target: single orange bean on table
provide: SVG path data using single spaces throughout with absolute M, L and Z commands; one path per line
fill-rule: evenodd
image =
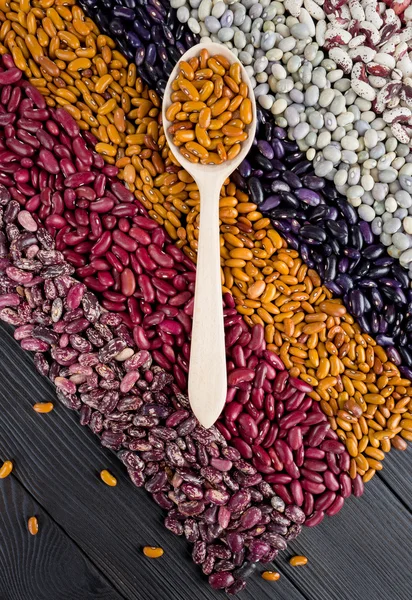
M 146 546 L 143 548 L 143 552 L 146 557 L 154 559 L 159 558 L 164 554 L 164 550 L 160 547 L 150 546 Z
M 117 479 L 107 470 L 103 470 L 100 472 L 100 476 L 103 482 L 107 485 L 111 487 L 115 487 L 117 484 Z
M 261 574 L 261 576 L 262 578 L 267 581 L 278 581 L 280 578 L 280 573 L 278 572 L 270 571 L 266 571 Z
M 5 461 L 0 469 L 0 479 L 3 479 L 7 477 L 11 472 L 13 468 L 13 463 L 10 461 Z
M 34 516 L 32 517 L 30 517 L 28 521 L 28 529 L 30 534 L 33 535 L 33 536 L 37 534 L 39 529 L 38 522 L 37 518 Z
M 300 555 L 299 555 L 292 557 L 289 561 L 290 565 L 293 566 L 303 566 L 307 564 L 308 560 L 308 558 L 304 556 Z
M 52 411 L 54 407 L 53 403 L 51 402 L 42 402 L 38 403 L 34 403 L 33 408 L 36 412 L 41 413 L 48 413 Z

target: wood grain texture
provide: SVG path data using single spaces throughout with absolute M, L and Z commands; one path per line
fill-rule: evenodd
M 84 554 L 59 527 L 44 510 L 27 492 L 13 475 L 0 482 L 0 501 L 1 505 L 0 516 L 0 596 L 2 600 L 45 599 L 73 600 L 78 598 L 84 600 L 119 600 L 123 598 L 99 572 Z M 36 516 L 39 523 L 39 533 L 35 536 L 30 535 L 27 528 L 27 519 L 32 516 Z
M 209 600 L 227 597 L 210 589 L 200 571 L 191 561 L 189 545 L 166 530 L 163 525 L 163 513 L 144 491 L 133 486 L 115 455 L 100 446 L 95 436 L 78 424 L 77 416 L 58 404 L 52 413 L 40 416 L 30 408 L 35 401 L 55 400 L 52 385 L 35 372 L 29 354 L 22 351 L 5 328 L 0 326 L 0 408 L 2 412 L 0 423 L 0 458 L 12 458 L 15 462 L 15 475 L 50 516 L 125 598 L 132 600 Z M 405 483 L 394 476 L 399 459 L 406 460 L 400 453 L 394 453 L 395 460 L 389 462 L 386 473 L 397 494 L 403 494 L 408 507 L 403 506 L 382 478 L 370 483 L 363 499 L 349 501 L 339 515 L 304 533 L 277 562 L 276 567 L 282 574 L 281 580 L 273 585 L 265 582 L 257 575 L 252 577 L 245 592 L 239 598 L 245 600 L 264 600 L 275 597 L 280 600 L 410 600 L 412 581 L 410 562 L 412 531 L 410 511 L 411 497 L 400 491 Z M 44 596 L 5 595 L 0 577 L 0 600 L 65 600 L 68 595 Z M 141 547 L 146 544 L 163 546 L 165 555 L 157 561 L 151 561 L 142 556 Z M 100 481 L 98 474 L 103 467 L 109 469 L 118 479 L 118 486 L 110 489 Z M 309 566 L 292 569 L 286 559 L 294 553 L 302 553 L 309 557 Z M 44 561 L 53 550 L 48 547 L 44 549 Z M 0 572 L 5 568 L 3 556 L 0 552 Z M 80 594 L 72 600 L 83 600 L 89 597 Z
M 304 568 L 292 568 L 287 563 L 285 571 L 303 592 L 308 600 L 391 600 L 411 600 L 412 574 L 409 557 L 412 549 L 411 538 L 412 530 L 410 512 L 401 505 L 381 480 L 377 479 L 366 490 L 362 498 L 349 500 L 339 515 L 324 522 L 312 530 L 306 528 L 300 538 L 294 542 L 293 549 L 296 553 L 308 556 L 310 563 Z
M 0 329 L 0 406 L 4 416 L 0 421 L 0 457 L 11 457 L 15 464 L 15 474 L 41 505 L 45 506 L 52 517 L 126 598 L 136 600 L 205 600 L 222 598 L 222 593 L 212 591 L 197 566 L 192 563 L 189 546 L 184 539 L 176 537 L 165 529 L 163 523 L 164 514 L 144 490 L 138 489 L 131 483 L 123 466 L 112 452 L 100 447 L 97 438 L 88 430 L 78 424 L 77 416 L 58 404 L 50 414 L 38 415 L 31 408 L 36 401 L 55 401 L 53 387 L 47 380 L 36 373 L 29 354 L 22 351 L 5 328 Z M 256 575 L 243 596 L 244 600 L 266 597 L 269 585 Z M 303 600 L 304 596 L 285 577 L 281 586 L 276 587 L 279 600 Z M 143 556 L 141 549 L 145 544 L 162 546 L 166 552 L 160 560 L 149 560 Z M 98 475 L 102 468 L 106 468 L 118 478 L 118 485 L 112 489 L 104 485 Z M 49 600 L 61 600 L 51 596 Z
M 396 451 L 390 453 L 386 458 L 384 462 L 384 468 L 378 475 L 394 493 L 405 506 L 412 507 L 412 479 L 411 475 L 412 455 L 412 443 L 409 443 L 406 451 L 402 452 Z

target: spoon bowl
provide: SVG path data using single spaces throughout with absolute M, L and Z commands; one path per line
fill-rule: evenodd
M 256 105 L 252 85 L 244 67 L 227 47 L 213 42 L 195 45 L 183 55 L 172 71 L 165 90 L 162 111 L 164 131 L 169 147 L 180 164 L 191 176 L 198 186 L 201 206 L 197 258 L 197 266 L 188 386 L 189 401 L 194 414 L 202 425 L 207 428 L 211 427 L 219 416 L 225 404 L 227 388 L 226 360 L 221 279 L 219 216 L 219 201 L 221 189 L 225 181 L 244 159 L 248 153 L 255 137 L 256 125 Z M 192 163 L 179 152 L 169 131 L 171 124 L 165 114 L 171 103 L 172 84 L 178 76 L 180 62 L 199 56 L 201 49 L 207 49 L 211 57 L 217 54 L 224 56 L 230 64 L 239 63 L 242 81 L 248 85 L 248 96 L 252 105 L 252 122 L 244 128 L 249 137 L 242 143 L 240 153 L 234 158 L 217 165 L 196 163 Z

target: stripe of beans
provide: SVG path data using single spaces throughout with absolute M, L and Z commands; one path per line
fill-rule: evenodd
M 243 589 L 257 562 L 271 562 L 299 533 L 303 524 L 314 526 L 341 509 L 347 496 L 363 494 L 363 482 L 359 475 L 352 481 L 347 473 L 349 456 L 317 404 L 306 394 L 311 387 L 289 376 L 278 357 L 264 349 L 263 330 L 258 326 L 238 344 L 230 327 L 232 359 L 249 356 L 248 364 L 242 366 L 230 365 L 228 403 L 217 427 L 205 431 L 190 414 L 188 400 L 175 384 L 173 376 L 154 364 L 151 353 L 135 345 L 131 332 L 122 321 L 120 314 L 103 311 L 95 295 L 71 277 L 74 269 L 56 248 L 52 236 L 23 211 L 6 190 L 2 187 L 0 221 L 3 226 L 0 241 L 0 319 L 17 327 L 13 333 L 23 349 L 33 351 L 36 369 L 55 384 L 58 398 L 64 406 L 79 411 L 81 423 L 100 436 L 101 444 L 117 452 L 135 485 L 144 487 L 168 514 L 165 524 L 168 529 L 193 543 L 193 561 L 201 565 L 212 587 L 234 593 Z M 234 306 L 228 295 L 225 306 Z
M 362 343 L 368 345 L 369 361 L 374 361 L 373 339 L 367 341 L 351 326 L 352 318 L 347 315 L 344 306 L 332 307 L 332 311 L 345 312 L 346 328 L 344 335 L 336 321 L 340 316 L 320 311 L 320 315 L 303 315 L 331 296 L 329 291 L 321 288 L 316 273 L 307 271 L 295 251 L 286 249 L 282 256 L 284 243 L 273 229 L 273 252 L 280 252 L 279 261 L 273 261 L 271 282 L 258 293 L 263 281 L 258 280 L 249 288 L 247 300 L 237 296 L 238 310 L 248 319 L 248 299 L 254 301 L 261 295 L 264 301 L 259 313 L 271 319 L 266 328 L 266 339 L 271 350 L 277 350 L 294 376 L 300 376 L 317 389 L 312 395 L 332 419 L 332 426 L 347 445 L 353 459 L 351 469 L 353 477 L 358 472 L 368 480 L 382 466 L 380 460 L 384 456 L 382 451 L 390 448 L 390 440 L 403 430 L 397 416 L 390 421 L 391 410 L 407 412 L 409 400 L 400 394 L 406 393 L 408 381 L 400 379 L 398 371 L 380 355 L 383 369 L 388 380 L 385 385 L 384 395 L 396 384 L 395 397 L 378 394 L 379 390 L 363 371 L 355 369 L 358 352 L 356 348 Z M 187 319 L 192 307 L 193 280 L 185 281 L 178 277 L 177 289 L 184 293 L 173 300 L 175 309 L 181 301 L 186 312 L 173 323 L 173 314 L 163 321 L 163 317 L 145 315 L 147 302 L 175 294 L 176 288 L 161 279 L 178 276 L 171 254 L 180 252 L 171 245 L 167 245 L 167 253 L 158 254 L 152 241 L 159 236 L 162 245 L 166 238 L 161 229 L 151 238 L 147 225 L 139 226 L 138 209 L 134 206 L 115 206 L 116 203 L 131 203 L 133 196 L 115 181 L 111 182 L 111 196 L 98 186 L 88 192 L 87 183 L 92 183 L 96 176 L 91 172 L 87 175 L 74 175 L 64 183 L 69 188 L 57 202 L 57 207 L 47 200 L 43 202 L 41 194 L 33 194 L 26 206 L 27 211 L 37 211 L 49 229 L 57 234 L 57 246 L 78 269 L 77 274 L 85 279 L 85 283 L 103 294 L 102 305 L 109 310 L 128 311 L 131 317 L 125 317 L 133 328 L 138 344 L 152 345 L 140 322 L 144 317 L 146 325 L 156 327 L 163 335 L 154 342 L 158 363 L 173 371 L 181 385 L 185 386 L 189 345 L 183 347 L 186 361 L 173 361 L 175 348 L 181 347 L 185 324 L 182 319 Z M 308 349 L 298 334 L 307 335 L 303 327 L 313 330 L 309 344 L 314 345 L 307 369 Z M 15 198 L 24 198 L 20 182 L 15 191 L 14 180 L 8 178 L 5 185 L 10 185 Z M 296 325 L 295 345 L 290 352 L 289 329 L 284 329 L 284 318 L 289 328 Z M 156 279 L 152 282 L 141 271 L 149 265 L 157 273 Z M 316 349 L 321 332 L 320 343 L 325 344 L 327 331 L 333 333 L 320 355 Z M 64 111 L 60 111 L 69 123 L 74 135 L 79 134 L 75 123 Z M 282 302 L 286 296 L 303 293 L 305 297 L 288 303 Z M 134 295 L 138 283 L 143 301 L 140 307 Z M 103 172 L 114 176 L 117 170 L 107 166 Z M 85 165 L 80 161 L 82 169 L 90 168 L 90 158 L 84 158 Z M 70 138 L 64 135 L 65 151 L 69 152 Z M 296 272 L 294 276 L 284 271 L 290 268 L 290 259 Z M 93 215 L 91 223 L 87 214 L 90 202 Z M 352 347 L 347 358 L 347 345 L 352 337 Z M 405 444 L 398 437 L 395 442 L 399 448 Z M 112 214 L 99 217 L 99 211 L 108 211 Z M 96 203 L 96 191 L 104 197 Z M 16 171 L 15 166 L 5 165 L 5 169 Z M 46 189 L 42 191 L 44 199 L 51 191 Z M 92 259 L 88 265 L 86 256 L 90 253 Z M 77 151 L 81 144 L 77 143 L 72 146 Z M 182 260 L 191 265 L 182 255 L 177 258 Z M 404 437 L 409 438 L 409 432 L 401 432 Z M 80 195 L 81 199 L 74 204 L 74 198 Z M 87 189 L 71 190 L 86 185 Z M 289 284 L 296 285 L 296 290 L 290 289 Z M 13 136 L 13 129 L 11 125 L 8 132 Z M 151 331 L 150 336 L 154 337 L 157 331 Z M 337 336 L 337 346 L 332 340 Z M 120 231 L 115 229 L 119 221 Z M 362 354 L 357 362 L 362 363 Z M 363 342 L 356 340 L 357 335 Z
M 137 66 L 139 74 L 149 86 L 156 90 L 159 94 L 163 94 L 169 76 L 174 66 L 187 49 L 199 42 L 199 36 L 192 33 L 186 25 L 179 23 L 175 10 L 171 8 L 168 0 L 150 0 L 146 3 L 140 0 L 125 3 L 121 6 L 112 0 L 81 0 L 79 3 L 90 17 L 94 19 L 99 27 L 113 37 L 120 48 L 129 61 L 134 62 Z

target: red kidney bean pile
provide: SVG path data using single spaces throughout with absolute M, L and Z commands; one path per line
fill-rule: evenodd
M 101 437 L 101 444 L 118 452 L 135 484 L 146 488 L 168 513 L 166 527 L 194 543 L 193 558 L 202 568 L 212 586 L 233 593 L 241 590 L 257 562 L 269 562 L 300 532 L 303 522 L 310 527 L 339 512 L 349 494 L 362 495 L 364 485 L 359 475 L 352 481 L 348 475 L 349 456 L 317 404 L 307 394 L 311 387 L 289 376 L 278 356 L 266 350 L 262 325 L 249 329 L 235 309 L 232 296 L 224 296 L 228 376 L 227 405 L 215 428 L 203 430 L 190 413 L 186 392 L 195 267 L 167 238 L 163 230 L 147 216 L 145 209 L 115 177 L 118 170 L 105 164 L 92 149 L 93 136 L 81 135 L 76 122 L 63 110 L 48 109 L 39 93 L 19 76 L 6 56 L 2 61 L 13 84 L 0 87 L 0 319 L 17 327 L 14 335 L 24 349 L 34 351 L 37 369 L 53 381 L 62 404 L 80 411 L 81 422 Z M 75 274 L 83 283 L 70 277 Z

